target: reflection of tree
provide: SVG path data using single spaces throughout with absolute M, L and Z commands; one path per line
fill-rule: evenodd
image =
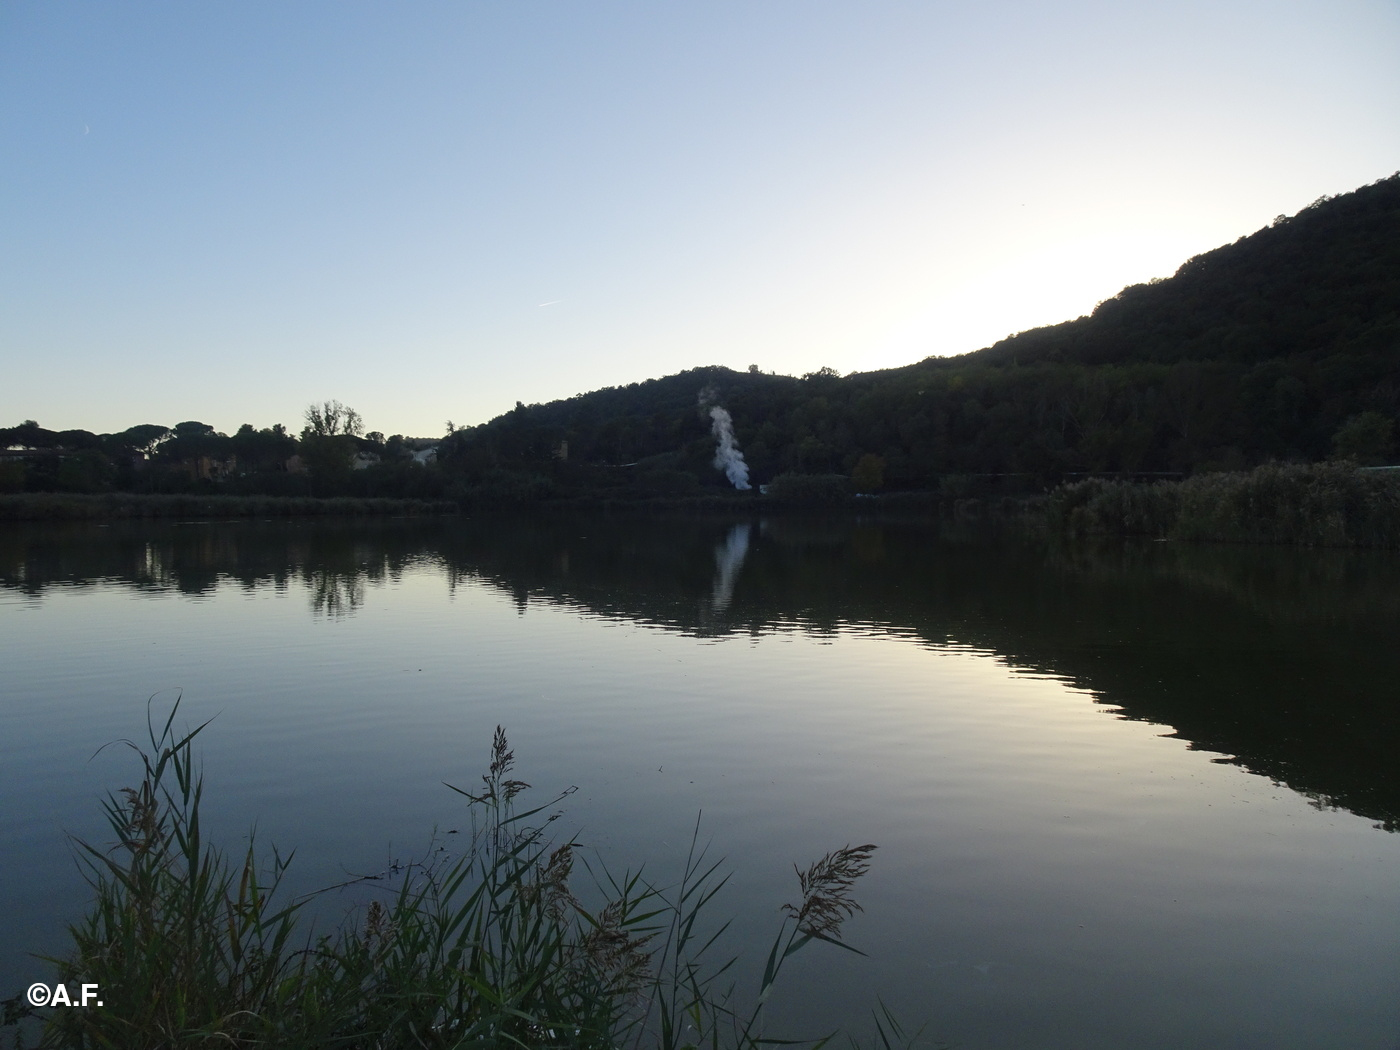
M 797 629 L 827 638 L 854 625 L 875 626 L 941 646 L 951 642 L 994 653 L 1008 665 L 1065 679 L 1124 717 L 1172 727 L 1175 736 L 1297 790 L 1320 806 L 1338 805 L 1400 830 L 1400 785 L 1389 771 L 1400 742 L 1400 711 L 1393 706 L 1392 637 L 1400 620 L 1400 563 L 1385 552 L 1203 547 L 1155 544 L 1052 545 L 1040 540 L 951 535 L 926 525 L 783 517 L 762 522 L 762 541 L 745 552 L 743 602 L 717 617 L 714 604 L 734 526 L 715 521 L 554 519 L 519 527 L 477 521 L 451 532 L 442 555 L 452 570 L 526 599 L 705 636 Z
M 298 580 L 306 587 L 313 616 L 340 618 L 364 606 L 370 590 L 416 564 L 430 565 L 450 588 L 458 584 L 496 588 L 522 609 L 542 603 L 707 638 L 797 630 L 825 638 L 852 627 L 886 630 L 939 647 L 951 641 L 995 654 L 1008 665 L 1059 677 L 1087 691 L 1120 717 L 1170 726 L 1174 735 L 1309 796 L 1400 829 L 1400 783 L 1392 773 L 1400 747 L 1400 710 L 1394 703 L 1393 650 L 1400 619 L 1400 561 L 1390 552 L 1113 543 L 1100 545 L 952 534 L 924 524 L 822 517 L 779 517 L 755 524 L 718 519 L 559 515 L 543 518 L 209 524 L 191 528 L 147 523 L 0 530 L 0 587 L 40 597 L 50 586 L 103 583 L 197 593 L 230 586 L 285 589 Z M 734 585 L 742 561 L 743 587 L 736 600 Z
M 343 573 L 330 569 L 320 568 L 309 570 L 305 576 L 313 614 L 339 618 L 347 616 L 364 604 L 366 591 L 365 577 L 357 573 Z
M 434 523 L 335 521 L 195 523 L 118 521 L 107 525 L 8 526 L 0 529 L 0 588 L 16 590 L 38 597 L 54 585 L 86 585 L 97 581 L 149 590 L 174 590 L 187 594 L 209 594 L 228 584 L 250 589 L 271 585 L 281 591 L 299 577 L 312 587 L 314 574 L 321 573 L 343 580 L 358 579 L 355 589 L 362 600 L 366 585 L 397 577 L 405 567 L 423 558 L 424 538 L 433 535 Z
M 210 584 L 210 573 L 199 563 L 207 561 L 211 551 L 199 549 L 198 536 L 184 535 L 179 545 L 120 529 L 81 524 L 62 526 L 17 525 L 0 529 L 0 588 L 20 591 L 39 598 L 52 585 L 83 586 L 102 580 L 130 585 L 140 589 L 176 589 L 197 594 Z

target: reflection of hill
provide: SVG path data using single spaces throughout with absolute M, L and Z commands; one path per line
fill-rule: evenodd
M 52 586 L 85 586 L 101 582 L 155 590 L 175 590 L 188 595 L 207 594 L 222 585 L 284 588 L 292 581 L 302 581 L 310 591 L 313 610 L 330 615 L 344 615 L 362 603 L 365 584 L 391 578 L 425 554 L 422 533 L 396 527 L 394 522 L 309 520 L 294 522 L 220 524 L 216 522 L 162 523 L 118 522 L 107 525 L 18 526 L 0 530 L 0 587 L 39 597 Z
M 753 530 L 745 559 L 723 607 L 712 601 L 733 533 L 720 523 L 628 524 L 597 519 L 583 525 L 572 519 L 512 533 L 504 543 L 475 541 L 458 534 L 444 552 L 452 564 L 511 591 L 518 601 L 561 602 L 695 634 L 760 633 L 786 624 L 825 634 L 852 624 L 876 626 L 935 644 L 958 643 L 995 652 L 1011 666 L 1066 678 L 1129 718 L 1170 726 L 1178 736 L 1314 798 L 1400 829 L 1400 783 L 1392 773 L 1400 738 L 1392 649 L 1400 626 L 1400 558 L 1380 552 L 1300 552 L 1270 548 L 1203 548 L 1161 544 L 1091 547 L 933 536 L 926 527 L 774 519 Z
M 1191 548 L 1165 544 L 1093 547 L 943 535 L 912 525 L 775 518 L 736 529 L 731 522 L 561 517 L 530 521 L 328 522 L 9 531 L 0 533 L 0 586 L 38 596 L 53 584 L 111 583 L 202 593 L 221 584 L 249 587 L 305 582 L 317 613 L 353 611 L 369 584 L 393 578 L 412 564 L 436 565 L 450 583 L 467 577 L 507 591 L 522 609 L 530 602 L 559 604 L 686 633 L 713 636 L 796 628 L 827 634 L 852 625 L 992 651 L 1009 665 L 1065 678 L 1130 718 L 1170 726 L 1176 735 L 1312 797 L 1400 829 L 1400 783 L 1392 772 L 1400 736 L 1392 653 L 1400 622 L 1400 555 L 1380 552 L 1301 552 L 1271 548 Z

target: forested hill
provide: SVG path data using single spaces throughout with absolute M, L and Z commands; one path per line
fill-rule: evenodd
M 1241 468 L 1272 460 L 1315 461 L 1339 455 L 1366 463 L 1392 461 L 1400 402 L 1400 178 L 1400 173 L 1351 193 L 1321 200 L 1245 238 L 1187 261 L 1172 278 L 1125 289 L 1088 317 L 1019 334 L 978 352 L 841 378 L 825 368 L 800 379 L 712 367 L 515 410 L 482 426 L 457 432 L 444 447 L 443 466 L 470 483 L 506 475 L 561 489 L 621 484 L 638 491 L 675 491 L 728 484 L 712 465 L 711 422 L 697 402 L 703 389 L 732 414 L 736 437 L 759 484 L 783 473 L 861 475 L 861 486 L 891 489 L 937 487 L 948 475 L 1015 474 L 1051 482 L 1080 472 L 1181 472 Z
M 1393 354 L 1400 335 L 1400 178 L 1400 174 L 1342 196 L 1321 198 L 1293 217 L 1279 216 L 1271 226 L 1183 263 L 1173 278 L 1130 286 L 1099 305 L 1091 317 L 1017 334 L 977 354 L 983 361 L 1055 361 L 1097 364 L 1142 361 L 1220 360 L 1248 363 L 1302 354 L 1315 359 L 1338 354 L 1369 356 Z
M 0 431 L 0 492 L 222 492 L 240 494 L 408 496 L 483 505 L 571 497 L 637 498 L 732 492 L 731 480 L 717 469 L 711 408 L 726 408 L 755 486 L 783 477 L 779 490 L 800 497 L 899 490 L 1035 492 L 1086 473 L 1177 474 L 1339 458 L 1371 465 L 1400 460 L 1400 178 L 1399 174 L 1351 193 L 1321 200 L 1245 238 L 1187 261 L 1172 278 L 1127 288 L 1085 318 L 1025 332 L 973 353 L 844 377 L 823 367 L 800 378 L 711 366 L 541 405 L 523 405 L 487 423 L 450 432 L 438 445 L 436 464 L 422 441 L 364 432 L 357 414 L 336 402 L 310 407 L 299 439 L 281 426 L 222 435 L 203 422 L 137 426 L 119 434 L 45 430 L 32 420 Z

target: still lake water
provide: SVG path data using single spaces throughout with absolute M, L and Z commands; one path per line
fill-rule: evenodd
M 792 868 L 846 843 L 879 844 L 846 937 L 869 958 L 815 946 L 796 958 L 777 994 L 774 1028 L 808 1035 L 842 1023 L 859 1030 L 877 995 L 932 1036 L 970 1049 L 1400 1047 L 1400 686 L 1400 561 L 1393 554 L 1142 545 L 1078 546 L 871 521 L 629 519 L 598 516 L 529 521 L 240 522 L 8 528 L 0 532 L 0 907 L 0 999 L 49 974 L 25 953 L 62 951 L 62 929 L 87 899 L 63 833 L 104 841 L 98 796 L 135 779 L 130 753 L 103 743 L 142 736 L 148 696 L 162 710 L 179 690 L 189 723 L 215 718 L 203 738 L 211 831 L 235 852 L 255 822 L 259 841 L 295 848 L 294 888 L 320 887 L 412 857 L 463 813 L 442 781 L 470 786 L 485 767 L 492 729 L 503 723 L 535 798 L 577 784 L 561 822 L 618 868 L 643 862 L 663 882 L 680 866 L 694 821 L 736 872 L 715 913 L 738 918 L 731 948 L 753 954 L 770 942 L 780 904 L 798 895 Z M 346 894 L 323 902 L 332 920 L 359 899 Z

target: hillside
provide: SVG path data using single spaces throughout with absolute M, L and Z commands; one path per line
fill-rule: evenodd
M 431 467 L 413 460 L 424 442 L 351 432 L 295 436 L 280 426 L 225 435 L 198 421 L 133 427 L 123 433 L 49 432 L 31 421 L 0 431 L 0 492 L 46 491 L 391 496 L 490 504 L 577 497 L 634 498 L 732 493 L 731 481 L 717 469 L 713 410 L 723 407 L 756 486 L 785 475 L 808 492 L 837 491 L 832 477 L 851 478 L 860 491 L 1035 492 L 1084 474 L 1173 475 L 1345 457 L 1366 465 L 1396 461 L 1400 397 L 1400 179 L 1398 175 L 1316 203 L 1249 236 L 1189 260 L 1169 279 L 1131 286 L 1077 320 L 1021 333 L 973 353 L 843 377 L 824 367 L 800 378 L 710 367 L 515 409 L 487 423 L 447 434 Z
M 1339 454 L 1374 463 L 1393 454 L 1395 421 L 1400 415 L 1400 178 L 1400 173 L 1351 193 L 1323 199 L 1234 243 L 1188 260 L 1171 279 L 1128 287 L 1084 318 L 1022 333 L 978 352 L 841 378 L 825 368 L 800 379 L 712 367 L 515 410 L 489 423 L 454 434 L 444 449 L 443 466 L 469 485 L 505 477 L 540 492 L 604 489 L 667 493 L 727 486 L 710 462 L 715 445 L 699 401 L 703 389 L 731 413 L 737 438 L 759 484 L 783 473 L 852 473 L 864 459 L 868 487 L 930 488 L 952 475 L 1015 474 L 1044 485 L 1081 472 L 1174 473 L 1240 468 L 1272 460 L 1315 461 Z
M 1171 279 L 1130 286 L 1100 305 L 1090 317 L 1013 336 L 977 354 L 984 362 L 1053 361 L 1086 364 L 1204 360 L 1252 363 L 1271 358 L 1302 356 L 1317 359 L 1340 354 L 1365 358 L 1393 353 L 1400 333 L 1400 179 L 1400 174 L 1341 196 L 1320 199 L 1291 218 L 1282 215 L 1269 227 L 1185 262 Z

